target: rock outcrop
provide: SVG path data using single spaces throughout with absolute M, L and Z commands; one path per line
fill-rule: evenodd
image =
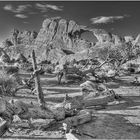
M 55 62 L 59 60 L 64 56 L 67 55 L 61 50 L 63 49 L 67 49 L 72 51 L 76 53 L 77 52 L 82 51 L 91 47 L 91 42 L 89 42 L 86 40 L 80 38 L 82 33 L 87 31 L 86 27 L 76 24 L 76 22 L 72 20 L 68 21 L 67 21 L 64 19 L 57 18 L 49 19 L 48 18 L 43 22 L 42 27 L 39 32 L 34 44 L 35 45 L 35 49 L 38 57 L 38 61 L 47 60 L 45 59 Z
M 81 34 L 85 32 L 92 32 L 95 37 L 97 38 L 98 42 L 96 45 L 101 45 L 105 43 L 111 43 L 118 44 L 123 42 L 125 40 L 124 39 L 116 35 L 109 33 L 102 29 L 92 29 L 85 26 L 79 25 L 74 21 L 73 20 L 67 21 L 65 19 L 57 18 L 48 18 L 43 22 L 42 27 L 39 32 L 34 44 L 36 52 L 38 57 L 38 61 L 46 60 L 46 59 L 55 63 L 55 62 L 59 61 L 63 56 L 64 58 L 66 54 L 61 50 L 63 49 L 67 49 L 72 51 L 76 54 L 71 56 L 75 59 L 86 58 L 88 57 L 88 53 L 85 53 L 83 55 L 84 50 L 86 52 L 92 47 L 94 43 L 81 38 Z M 81 56 L 80 54 L 81 51 Z
M 82 25 L 78 25 L 75 21 L 72 20 L 68 21 L 59 17 L 55 17 L 57 18 L 49 18 L 45 19 L 39 32 L 39 33 L 27 31 L 19 32 L 21 31 L 15 30 L 12 33 L 12 34 L 5 44 L 5 50 L 8 52 L 9 56 L 13 57 L 20 53 L 24 55 L 26 58 L 30 56 L 32 50 L 34 49 L 36 53 L 37 58 L 37 62 L 39 62 L 47 60 L 53 62 L 51 63 L 55 63 L 57 62 L 61 59 L 69 58 L 71 57 L 66 57 L 66 55 L 63 51 L 63 49 L 72 51 L 75 54 L 72 54 L 72 58 L 75 59 L 84 59 L 88 57 L 89 53 L 88 53 L 91 49 L 92 48 L 96 47 L 113 46 L 121 45 L 130 41 L 132 44 L 139 45 L 140 47 L 140 34 L 135 40 L 133 37 L 127 36 L 123 37 L 119 37 L 119 36 L 106 31 L 102 29 L 93 29 Z M 87 33 L 85 32 L 90 32 L 97 38 L 97 42 L 91 42 L 81 37 L 82 33 Z
M 111 42 L 112 40 L 112 34 L 105 31 L 106 30 L 100 29 L 95 29 L 94 28 L 93 33 L 96 37 L 98 41 L 98 42 L 102 43 L 107 42 Z
M 11 58 L 11 59 L 16 58 L 19 54 L 23 54 L 26 58 L 27 57 L 31 54 L 31 50 L 33 49 L 32 43 L 33 44 L 36 38 L 38 33 L 34 31 L 23 31 L 23 32 L 16 29 L 13 29 L 13 30 L 10 35 L 9 38 L 4 41 L 3 42 L 2 47 Z

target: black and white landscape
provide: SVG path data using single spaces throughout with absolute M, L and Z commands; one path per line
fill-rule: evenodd
M 51 1 L 0 1 L 0 93 L 0 138 L 25 139 L 66 139 L 70 140 L 93 139 L 140 139 L 140 47 L 140 20 L 139 16 L 140 10 L 140 2 L 136 1 L 114 1 Z

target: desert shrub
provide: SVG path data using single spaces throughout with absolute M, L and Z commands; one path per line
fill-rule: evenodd
M 24 63 L 20 64 L 20 69 L 23 70 L 27 71 L 28 72 L 32 72 L 33 70 L 32 64 L 30 63 Z
M 33 72 L 33 68 L 34 67 L 30 66 L 25 69 L 27 72 Z
M 13 45 L 13 43 L 8 39 L 6 39 L 3 43 L 4 47 L 9 47 Z
M 43 69 L 46 73 L 50 73 L 51 74 L 54 70 L 54 66 L 52 65 L 47 65 L 43 67 Z
M 0 94 L 3 95 L 11 95 L 11 96 L 15 94 L 13 92 L 14 90 L 17 86 L 17 84 L 16 79 L 8 74 L 7 73 L 6 71 L 2 70 L 0 70 L 0 85 L 1 93 Z
M 127 65 L 128 69 L 127 70 L 131 73 L 135 73 L 137 68 L 139 67 L 139 65 L 134 63 L 128 63 Z
M 42 64 L 51 64 L 51 61 L 45 60 L 40 63 Z
M 19 69 L 18 67 L 11 66 L 9 66 L 5 68 L 4 69 L 7 74 L 11 74 L 16 73 L 20 70 Z
M 136 68 L 140 65 L 133 63 L 128 63 L 128 65 L 127 66 L 131 68 Z

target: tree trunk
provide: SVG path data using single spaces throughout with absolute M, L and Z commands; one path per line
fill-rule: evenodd
M 32 58 L 33 68 L 35 75 L 35 79 L 34 77 L 35 81 L 35 87 L 37 92 L 38 102 L 40 106 L 40 107 L 45 108 L 45 104 L 44 97 L 40 83 L 40 80 L 39 73 L 35 72 L 37 71 L 37 67 L 35 55 L 35 51 L 33 49 L 32 54 Z

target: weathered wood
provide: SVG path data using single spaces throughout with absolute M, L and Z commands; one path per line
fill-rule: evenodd
M 45 104 L 44 97 L 40 83 L 40 80 L 39 73 L 35 72 L 37 71 L 37 65 L 35 56 L 35 52 L 33 49 L 32 54 L 32 60 L 33 68 L 35 76 L 35 85 L 37 93 L 38 97 L 37 95 L 38 99 L 38 100 L 40 107 L 45 108 Z
M 54 118 L 54 114 L 49 110 L 40 108 L 40 106 L 38 105 L 36 105 L 31 102 L 32 103 L 27 103 L 14 99 L 15 100 L 11 100 L 9 101 L 12 109 L 14 110 L 14 114 L 13 112 L 14 115 L 19 115 L 17 116 L 21 119 L 30 120 L 31 118 L 36 119 L 42 119 L 40 118 L 45 119 L 43 118 L 48 119 L 52 119 Z
M 30 123 L 24 120 L 13 122 L 10 126 L 11 128 L 18 129 L 18 128 L 29 129 L 31 126 L 35 129 L 43 129 L 41 128 L 45 129 L 43 128 L 48 128 L 48 127 L 56 122 L 54 119 L 31 119 L 30 124 L 28 124 Z
M 57 122 L 53 119 L 33 119 L 32 121 L 31 119 L 31 124 L 35 127 L 33 128 L 42 129 L 43 128 L 44 129 L 49 127 L 53 124 Z
M 107 95 L 96 97 L 92 97 L 88 99 L 84 99 L 83 102 L 83 103 L 85 107 L 96 106 L 101 106 L 99 105 L 103 106 L 101 105 L 106 105 L 110 102 L 114 101 L 114 99 L 115 99 L 113 94 L 109 95 Z
M 71 127 L 77 126 L 83 124 L 92 120 L 92 112 L 91 112 L 87 110 L 82 110 L 75 116 L 66 118 L 63 122 L 64 123 L 68 124 L 67 125 L 67 128 L 68 130 L 72 128 Z
M 0 123 L 0 137 L 5 133 L 8 126 L 8 122 L 7 121 L 3 121 L 1 122 Z

